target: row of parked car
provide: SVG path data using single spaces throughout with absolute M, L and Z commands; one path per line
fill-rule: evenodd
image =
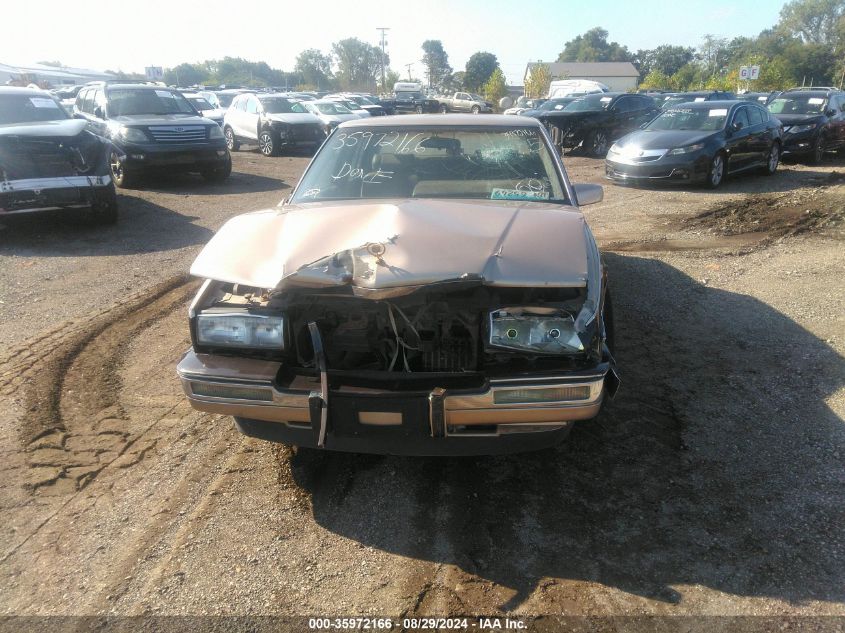
M 518 114 L 537 118 L 546 125 L 560 152 L 579 147 L 589 155 L 606 159 L 606 176 L 615 181 L 648 181 L 701 182 L 713 187 L 719 186 L 726 175 L 753 169 L 774 174 L 782 154 L 790 154 L 803 161 L 816 164 L 829 152 L 845 150 L 845 92 L 829 87 L 794 88 L 780 93 L 752 93 L 739 98 L 732 94 L 715 91 L 657 95 L 601 92 L 525 102 Z

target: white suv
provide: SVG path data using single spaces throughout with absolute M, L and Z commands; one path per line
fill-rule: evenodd
M 224 133 L 229 151 L 238 150 L 241 143 L 257 144 L 262 154 L 266 156 L 277 156 L 283 148 L 297 148 L 306 147 L 315 150 L 325 138 L 322 122 L 313 114 L 309 113 L 300 102 L 279 94 L 263 94 L 247 93 L 236 96 L 224 117 Z

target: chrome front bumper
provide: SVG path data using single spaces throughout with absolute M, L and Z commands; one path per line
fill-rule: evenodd
M 404 428 L 414 435 L 442 438 L 499 437 L 564 430 L 578 420 L 590 419 L 597 415 L 605 395 L 607 374 L 613 370 L 608 362 L 593 370 L 540 377 L 491 379 L 481 388 L 450 391 L 434 390 L 428 398 L 428 406 L 419 406 L 421 394 L 345 387 L 330 390 L 327 404 L 330 417 L 334 415 L 332 402 L 345 400 L 344 415 L 349 419 L 352 402 L 352 419 L 336 425 L 348 429 L 354 427 L 353 435 L 365 437 L 371 430 L 375 436 L 389 427 L 397 431 Z M 193 407 L 201 411 L 233 416 L 237 419 L 272 423 L 299 432 L 315 430 L 317 425 L 313 404 L 314 393 L 320 389 L 319 378 L 308 378 L 286 388 L 279 388 L 275 379 L 281 366 L 279 362 L 196 353 L 191 349 L 176 366 L 184 391 Z M 333 429 L 329 428 L 327 447 L 331 449 Z M 394 404 L 384 407 L 384 401 L 389 400 Z M 559 398 L 542 401 L 548 395 Z

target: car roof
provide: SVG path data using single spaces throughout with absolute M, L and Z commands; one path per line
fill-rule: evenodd
M 0 94 L 6 94 L 29 95 L 31 96 L 36 95 L 42 95 L 53 98 L 53 95 L 47 91 L 40 89 L 11 86 L 0 86 Z
M 403 115 L 383 116 L 352 120 L 343 123 L 338 127 L 388 127 L 392 126 L 439 127 L 542 127 L 537 119 L 519 116 L 504 116 L 496 114 L 481 114 L 477 115 L 465 114 L 414 114 L 412 115 Z
M 822 96 L 826 96 L 839 93 L 840 91 L 836 90 L 818 89 L 808 89 L 804 90 L 788 90 L 777 96 L 787 98 L 797 96 L 810 96 L 815 97 Z
M 109 83 L 102 86 L 108 91 L 115 89 L 126 90 L 124 89 L 139 90 L 165 90 L 173 92 L 180 92 L 178 89 L 154 84 L 121 83 Z

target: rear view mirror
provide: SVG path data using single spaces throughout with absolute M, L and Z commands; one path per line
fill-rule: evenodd
M 603 189 L 601 185 L 583 183 L 578 184 L 574 184 L 573 187 L 576 198 L 576 202 L 578 206 L 583 206 L 597 203 L 603 201 Z

